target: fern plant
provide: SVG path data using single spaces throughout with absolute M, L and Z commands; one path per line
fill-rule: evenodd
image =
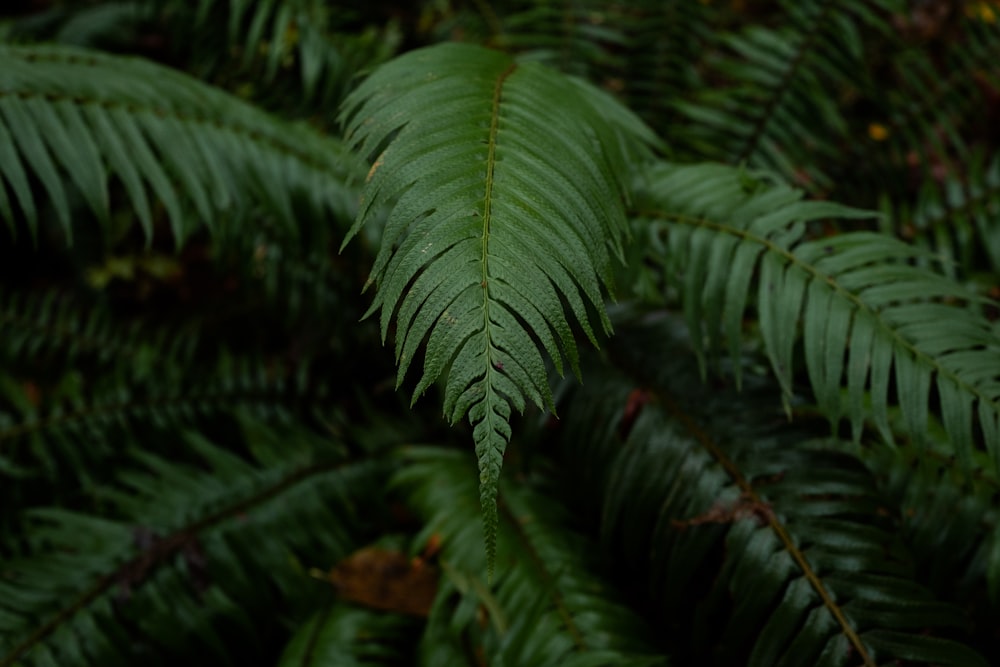
M 610 288 L 612 255 L 621 256 L 621 237 L 626 227 L 622 194 L 628 162 L 640 151 L 643 135 L 640 123 L 595 91 L 538 66 L 522 65 L 497 52 L 461 45 L 444 45 L 404 55 L 369 78 L 348 101 L 348 135 L 363 155 L 381 149 L 369 173 L 356 228 L 391 203 L 371 277 L 379 290 L 369 313 L 379 308 L 383 340 L 393 318 L 400 381 L 426 337 L 424 369 L 413 395 L 417 397 L 447 370 L 443 410 L 452 423 L 469 413 L 480 471 L 488 561 L 495 555 L 495 495 L 504 452 L 511 433 L 509 422 L 513 406 L 522 412 L 528 398 L 541 408 L 554 408 L 541 347 L 561 372 L 563 353 L 578 371 L 576 343 L 560 300 L 566 299 L 573 319 L 596 344 L 588 303 L 605 333 L 609 330 L 600 287 Z
M 92 1 L 0 15 L 0 666 L 153 663 L 629 665 L 988 665 L 1000 659 L 993 641 L 1000 607 L 1000 341 L 996 245 L 996 78 L 987 65 L 1000 54 L 994 5 L 851 0 L 810 3 L 552 2 L 319 3 L 312 0 Z

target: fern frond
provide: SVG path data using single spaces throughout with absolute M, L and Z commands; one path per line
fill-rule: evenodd
M 856 453 L 882 482 L 885 494 L 899 506 L 906 509 L 901 518 L 900 533 L 913 552 L 917 567 L 927 585 L 940 598 L 964 605 L 975 622 L 988 625 L 1000 612 L 1000 509 L 995 500 L 1000 484 L 994 471 L 989 469 L 970 475 L 954 464 L 944 435 L 933 430 L 929 451 L 918 453 L 909 448 L 857 448 Z
M 1 47 L 0 52 L 0 214 L 13 228 L 15 200 L 33 233 L 37 232 L 39 199 L 31 183 L 38 179 L 67 239 L 73 239 L 73 223 L 67 181 L 73 184 L 95 215 L 107 224 L 110 208 L 108 188 L 111 173 L 119 179 L 148 240 L 155 230 L 151 194 L 165 207 L 175 241 L 179 244 L 201 224 L 211 226 L 222 211 L 245 211 L 258 206 L 283 223 L 290 234 L 298 233 L 297 209 L 305 206 L 318 220 L 330 215 L 344 220 L 356 210 L 352 180 L 359 171 L 357 162 L 340 142 L 302 126 L 281 121 L 179 72 L 141 60 L 61 47 Z
M 54 356 L 65 362 L 80 362 L 79 357 L 86 357 L 101 365 L 112 365 L 127 360 L 129 374 L 134 378 L 140 378 L 157 366 L 161 368 L 189 362 L 198 339 L 191 333 L 156 331 L 147 334 L 135 321 L 127 326 L 112 322 L 107 309 L 93 303 L 85 307 L 64 295 L 51 291 L 40 293 L 0 292 L 0 327 L 5 333 L 0 349 L 0 359 L 4 359 L 6 368 L 25 367 L 51 361 Z
M 35 377 L 0 376 L 0 468 L 23 471 L 2 484 L 3 497 L 7 503 L 19 497 L 43 485 L 50 489 L 45 497 L 60 498 L 81 487 L 88 490 L 106 479 L 108 463 L 134 451 L 168 451 L 175 428 L 193 428 L 243 412 L 264 421 L 287 422 L 304 407 L 319 405 L 322 387 L 313 386 L 304 368 L 277 369 L 267 360 L 221 356 L 208 368 L 201 368 L 202 360 L 196 358 L 186 365 L 171 365 L 166 357 L 166 368 L 137 360 L 134 375 L 128 357 L 118 359 L 116 366 L 94 369 L 94 378 L 85 378 L 82 367 L 69 369 L 47 383 Z M 156 348 L 150 346 L 143 351 L 155 355 Z
M 608 354 L 624 371 L 606 371 L 576 391 L 563 422 L 571 426 L 563 440 L 571 473 L 593 453 L 608 466 L 588 472 L 587 494 L 599 497 L 603 540 L 624 569 L 646 579 L 640 584 L 660 610 L 660 625 L 688 646 L 693 664 L 800 665 L 877 665 L 896 658 L 947 665 L 986 665 L 971 649 L 944 638 L 964 624 L 957 609 L 934 599 L 916 580 L 912 560 L 896 534 L 898 509 L 888 505 L 869 472 L 854 458 L 839 451 L 839 445 L 815 438 L 808 429 L 790 428 L 766 408 L 775 389 L 757 379 L 738 397 L 731 391 L 699 387 L 696 370 L 667 317 L 632 324 L 620 324 Z M 621 400 L 637 384 L 644 397 L 637 412 L 627 416 L 632 397 L 597 414 L 578 412 L 612 396 Z M 660 342 L 655 349 L 643 344 L 652 340 Z M 578 405 L 579 394 L 592 394 Z
M 606 85 L 621 87 L 620 94 L 641 117 L 664 137 L 669 137 L 675 123 L 676 111 L 674 105 L 681 96 L 688 94 L 698 81 L 698 70 L 711 38 L 710 21 L 717 9 L 709 3 L 670 2 L 666 3 L 655 0 L 634 0 L 623 5 L 621 21 L 624 37 L 622 63 L 616 71 L 613 67 Z
M 892 377 L 907 432 L 918 444 L 926 431 L 933 386 L 937 391 L 943 421 L 955 452 L 967 468 L 1000 464 L 1000 341 L 986 317 L 961 304 L 976 300 L 962 285 L 910 263 L 922 253 L 888 236 L 859 232 L 806 240 L 805 223 L 828 218 L 854 219 L 871 215 L 825 202 L 802 201 L 800 192 L 782 185 L 768 185 L 741 171 L 720 166 L 663 167 L 651 172 L 646 216 L 660 224 L 668 279 L 677 274 L 696 349 L 701 354 L 703 335 L 715 351 L 726 336 L 732 356 L 739 357 L 743 314 L 747 310 L 751 285 L 757 283 L 756 305 L 761 337 L 775 373 L 787 395 L 791 395 L 794 344 L 801 324 L 806 366 L 819 405 L 834 422 L 846 413 L 858 438 L 866 415 L 866 389 L 870 395 L 870 413 L 886 439 L 891 439 L 887 415 Z M 974 424 L 980 427 L 992 464 L 976 459 Z M 842 405 L 840 388 L 847 387 L 847 406 Z
M 150 15 L 142 3 L 131 0 L 97 3 L 79 3 L 51 6 L 39 13 L 15 19 L 11 24 L 9 41 L 17 43 L 32 42 L 55 42 L 66 45 L 89 48 L 111 48 L 122 45 L 122 35 L 131 36 L 142 21 L 150 19 Z
M 824 83 L 815 101 L 804 100 L 792 110 L 795 125 L 805 118 L 811 119 L 801 145 L 780 145 L 784 155 L 794 163 L 812 164 L 822 151 L 822 167 L 806 168 L 794 176 L 808 187 L 814 171 L 821 171 L 834 180 L 838 200 L 870 207 L 885 199 L 901 210 L 913 208 L 922 188 L 940 189 L 950 179 L 975 181 L 969 170 L 980 152 L 994 150 L 995 95 L 1000 79 L 993 64 L 1000 55 L 1000 41 L 989 6 L 981 3 L 932 7 L 918 4 L 881 1 L 867 4 L 879 18 L 891 14 L 888 29 L 884 18 L 876 21 L 841 16 L 847 28 L 834 28 L 836 40 L 855 32 L 862 36 L 863 59 L 838 54 L 832 43 L 808 62 L 854 60 L 855 70 L 822 70 L 818 75 Z M 725 136 L 726 128 L 710 112 L 735 120 L 720 107 L 745 92 L 737 85 L 723 93 L 699 95 L 695 106 L 708 116 L 695 122 L 696 135 L 706 154 L 721 157 L 732 141 Z M 748 91 L 760 90 L 751 67 L 743 81 Z M 901 219 L 895 231 L 908 239 L 914 230 Z M 862 3 L 842 1 L 835 5 L 854 12 Z M 827 117 L 814 109 L 819 103 L 833 109 Z M 795 3 L 810 9 L 822 3 Z M 684 141 L 687 128 L 682 127 L 678 140 Z M 712 132 L 698 128 L 717 127 Z M 776 119 L 779 128 L 786 124 Z
M 621 8 L 597 1 L 535 0 L 529 7 L 503 15 L 498 20 L 499 33 L 492 41 L 499 48 L 522 54 L 526 58 L 540 61 L 566 72 L 599 80 L 600 73 L 621 64 L 618 54 L 627 39 L 622 31 Z
M 113 321 L 106 307 L 92 303 L 85 307 L 62 294 L 43 293 L 0 294 L 0 321 L 5 335 L 0 343 L 0 475 L 4 476 L 0 504 L 6 510 L 23 503 L 21 485 L 36 485 L 41 477 L 60 478 L 57 494 L 45 494 L 53 500 L 77 486 L 68 479 L 88 482 L 93 460 L 109 453 L 108 443 L 129 440 L 121 431 L 130 418 L 143 414 L 152 421 L 173 414 L 181 422 L 191 419 L 191 402 L 181 398 L 183 391 L 174 392 L 175 400 L 159 404 L 153 396 L 139 397 L 151 385 L 167 391 L 160 398 L 177 389 L 181 369 L 200 366 L 192 361 L 197 347 L 197 336 Z
M 216 70 L 218 77 L 232 78 L 232 66 L 236 63 L 242 91 L 288 106 L 288 97 L 304 102 L 312 108 L 334 108 L 340 104 L 358 72 L 376 65 L 390 57 L 399 44 L 400 36 L 394 25 L 381 29 L 371 27 L 363 31 L 345 31 L 351 11 L 320 0 L 265 0 L 250 3 L 239 0 L 209 0 L 196 4 L 174 0 L 153 0 L 151 4 L 158 7 L 166 20 L 178 34 L 195 33 L 193 38 L 179 47 L 191 53 L 191 58 L 199 68 Z M 219 26 L 224 26 L 228 50 L 218 49 Z M 285 82 L 296 74 L 294 89 Z
M 246 439 L 255 457 L 249 461 L 191 433 L 183 440 L 200 459 L 198 466 L 179 464 L 149 454 L 136 457 L 137 468 L 122 472 L 118 487 L 102 489 L 110 517 L 100 518 L 55 508 L 29 511 L 24 552 L 4 562 L 4 576 L 0 581 L 0 665 L 97 664 L 133 664 L 151 649 L 178 657 L 195 647 L 228 661 L 241 649 L 252 657 L 258 638 L 252 630 L 254 617 L 272 620 L 277 610 L 296 608 L 311 599 L 317 588 L 302 569 L 289 564 L 297 558 L 313 558 L 318 551 L 330 560 L 345 556 L 356 546 L 364 529 L 353 499 L 367 495 L 383 471 L 381 463 L 347 463 L 342 449 L 302 432 L 273 434 L 248 421 Z M 240 641 L 225 641 L 225 634 L 237 630 Z
M 689 122 L 679 123 L 669 136 L 692 147 L 701 156 L 773 170 L 812 189 L 828 190 L 834 185 L 825 165 L 836 164 L 844 146 L 853 142 L 838 97 L 827 92 L 836 89 L 842 97 L 856 96 L 856 91 L 870 89 L 867 65 L 874 51 L 872 43 L 882 46 L 892 31 L 888 19 L 896 0 L 824 0 L 816 2 L 783 2 L 775 17 L 776 27 L 742 21 L 740 32 L 720 36 L 718 54 L 711 62 L 706 78 L 719 79 L 724 83 L 701 87 L 691 99 L 677 102 L 677 109 Z
M 982 133 L 993 123 L 988 114 L 988 91 L 1000 85 L 1000 77 L 993 66 L 1000 52 L 1000 36 L 990 22 L 983 20 L 973 11 L 967 16 L 957 17 L 959 35 L 942 46 L 942 53 L 923 44 L 901 50 L 892 63 L 896 80 L 879 101 L 886 116 L 889 148 L 895 153 L 897 162 L 903 162 L 902 156 L 911 153 L 922 158 L 907 165 L 920 169 L 924 177 L 931 178 L 940 165 L 950 165 L 953 172 L 970 155 L 971 149 L 983 144 Z
M 626 606 L 620 593 L 602 576 L 594 545 L 567 526 L 571 518 L 552 498 L 522 485 L 503 485 L 499 551 L 501 573 L 492 586 L 483 579 L 486 566 L 477 534 L 471 529 L 478 513 L 477 493 L 468 455 L 452 450 L 422 448 L 405 451 L 406 462 L 393 481 L 426 522 L 422 538 L 437 534 L 442 546 L 441 561 L 450 585 L 442 588 L 428 624 L 434 628 L 439 614 L 450 615 L 452 641 L 466 641 L 489 657 L 490 663 L 526 666 L 586 665 L 661 666 L 668 662 L 652 644 L 650 631 L 639 615 Z M 484 608 L 489 616 L 485 623 L 477 619 L 476 608 Z M 457 605 L 446 604 L 457 593 L 461 600 Z
M 469 413 L 479 463 L 488 558 L 495 554 L 497 481 L 510 431 L 511 409 L 523 410 L 528 399 L 540 406 L 553 405 L 542 350 L 562 372 L 562 355 L 576 368 L 577 350 L 564 302 L 574 320 L 596 344 L 591 312 L 605 332 L 609 329 L 602 296 L 611 286 L 611 257 L 620 255 L 624 232 L 623 183 L 632 156 L 639 153 L 641 123 L 607 97 L 534 63 L 520 63 L 502 54 L 472 46 L 446 44 L 412 52 L 380 68 L 353 93 L 346 105 L 349 138 L 362 154 L 379 154 L 371 170 L 354 233 L 387 204 L 391 208 L 369 282 L 379 288 L 369 313 L 379 310 L 383 341 L 394 318 L 399 383 L 426 338 L 423 372 L 414 392 L 415 399 L 445 372 L 444 412 L 452 423 Z
M 890 200 L 886 202 L 891 222 L 901 229 L 892 230 L 902 235 L 915 237 L 913 241 L 941 256 L 944 270 L 952 277 L 969 276 L 986 261 L 994 273 L 1000 273 L 1000 158 L 989 159 L 981 154 L 973 153 L 962 162 L 963 175 L 926 180 L 914 200 L 910 202 L 904 200 L 894 206 Z

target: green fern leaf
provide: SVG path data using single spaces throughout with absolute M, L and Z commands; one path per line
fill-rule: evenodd
M 682 117 L 669 134 L 678 144 L 692 146 L 699 156 L 770 169 L 815 189 L 830 189 L 834 184 L 827 167 L 837 161 L 851 138 L 845 104 L 834 102 L 827 89 L 869 89 L 867 62 L 873 57 L 865 48 L 868 41 L 890 44 L 894 34 L 887 17 L 894 10 L 895 0 L 820 0 L 808 3 L 787 1 L 772 4 L 781 6 L 773 18 L 776 25 L 763 25 L 740 18 L 740 30 L 734 34 L 718 33 L 710 38 L 716 48 L 701 48 L 712 55 L 701 62 L 711 84 L 696 90 L 689 100 L 678 100 L 675 105 Z
M 603 94 L 534 63 L 520 63 L 503 54 L 468 45 L 446 44 L 409 53 L 377 70 L 346 102 L 349 138 L 364 155 L 377 154 L 352 234 L 386 205 L 392 206 L 370 280 L 379 287 L 369 314 L 379 309 L 383 340 L 395 315 L 398 379 L 401 383 L 420 344 L 427 339 L 423 370 L 413 400 L 445 374 L 444 412 L 452 423 L 469 414 L 479 463 L 488 562 L 494 562 L 497 519 L 495 500 L 512 409 L 523 410 L 527 401 L 552 408 L 543 350 L 561 373 L 563 354 L 577 368 L 577 349 L 563 303 L 593 343 L 597 341 L 588 311 L 596 313 L 601 330 L 611 330 L 603 306 L 603 288 L 610 291 L 612 255 L 621 256 L 625 222 L 622 194 L 629 153 L 639 147 L 642 124 Z
M 767 185 L 736 169 L 713 165 L 690 167 L 665 166 L 650 175 L 650 218 L 673 222 L 666 228 L 668 274 L 684 276 L 681 289 L 695 347 L 700 355 L 704 336 L 716 350 L 724 333 L 734 359 L 740 352 L 742 318 L 758 270 L 756 303 L 762 339 L 773 368 L 787 395 L 791 393 L 793 352 L 801 323 L 807 369 L 818 404 L 834 423 L 846 414 L 858 438 L 865 418 L 871 416 L 887 441 L 892 438 L 887 420 L 893 378 L 906 432 L 919 444 L 926 433 L 934 386 L 939 397 L 942 422 L 963 465 L 971 469 L 975 450 L 974 421 L 978 422 L 993 464 L 1000 466 L 1000 447 L 996 438 L 1000 416 L 1000 341 L 987 319 L 968 305 L 977 298 L 957 282 L 913 264 L 928 255 L 889 236 L 860 232 L 806 240 L 805 223 L 819 219 L 871 217 L 868 213 L 825 202 L 801 200 L 801 192 L 780 184 Z M 840 387 L 847 387 L 846 405 L 842 405 Z M 864 408 L 870 396 L 871 410 Z
M 118 177 L 148 240 L 153 235 L 154 213 L 149 193 L 166 209 L 174 237 L 179 245 L 198 224 L 211 224 L 224 215 L 258 206 L 280 220 L 291 234 L 299 233 L 300 217 L 295 212 L 304 205 L 318 220 L 331 214 L 342 219 L 354 216 L 355 194 L 351 184 L 361 167 L 344 145 L 303 125 L 284 122 L 182 73 L 138 59 L 112 56 L 84 50 L 50 46 L 0 47 L 0 214 L 12 225 L 14 211 L 11 200 L 17 201 L 32 233 L 37 231 L 39 208 L 29 183 L 32 174 L 40 181 L 68 240 L 72 240 L 73 220 L 66 182 L 72 183 L 98 218 L 106 223 L 109 217 L 108 182 L 112 173 Z
M 225 637 L 235 627 L 244 639 L 257 618 L 273 617 L 276 605 L 299 605 L 316 589 L 298 568 L 273 565 L 287 562 L 291 554 L 319 553 L 336 560 L 357 549 L 363 523 L 353 503 L 385 478 L 384 462 L 347 462 L 344 446 L 299 428 L 274 432 L 256 420 L 244 419 L 242 441 L 254 454 L 249 460 L 191 432 L 178 438 L 178 448 L 195 457 L 197 466 L 135 450 L 135 465 L 119 471 L 117 484 L 92 490 L 116 517 L 109 519 L 55 507 L 26 510 L 24 528 L 31 537 L 4 561 L 4 575 L 0 580 L 0 666 L 137 664 L 153 650 L 164 652 L 164 660 L 177 665 L 184 655 L 210 655 L 217 661 L 233 660 L 246 646 Z M 199 592 L 195 561 L 223 564 L 224 576 L 207 580 Z M 130 627 L 130 640 L 120 642 L 122 615 L 142 620 Z
M 816 424 L 788 425 L 774 419 L 773 400 L 776 387 L 764 376 L 751 376 L 741 393 L 702 387 L 676 318 L 661 315 L 615 323 L 619 331 L 606 352 L 618 368 L 597 369 L 587 385 L 574 391 L 564 420 L 563 455 L 556 465 L 569 467 L 584 515 L 600 516 L 604 544 L 627 572 L 649 574 L 645 585 L 670 640 L 691 641 L 692 664 L 747 665 L 877 665 L 899 658 L 944 665 L 987 665 L 973 649 L 955 641 L 969 625 L 958 608 L 937 599 L 916 578 L 917 567 L 899 533 L 903 506 L 889 505 L 875 478 L 838 440 L 814 438 Z M 934 526 L 935 548 L 947 543 L 959 552 L 966 544 L 960 540 L 945 541 L 939 521 Z M 634 398 L 638 384 L 642 403 Z

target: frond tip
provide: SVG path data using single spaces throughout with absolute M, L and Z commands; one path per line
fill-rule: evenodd
M 445 373 L 444 413 L 454 422 L 469 413 L 479 460 L 489 562 L 495 550 L 497 482 L 509 433 L 511 406 L 523 411 L 527 398 L 541 407 L 553 405 L 542 348 L 562 373 L 562 355 L 577 369 L 577 351 L 563 302 L 590 339 L 597 344 L 586 303 L 595 311 L 605 332 L 611 328 L 603 307 L 603 291 L 611 288 L 611 254 L 621 255 L 621 239 L 626 229 L 622 193 L 627 160 L 649 139 L 637 119 L 594 89 L 534 63 L 520 63 L 501 53 L 467 45 L 445 44 L 410 52 L 380 68 L 345 101 L 348 137 L 365 156 L 382 151 L 372 167 L 353 234 L 384 205 L 392 206 L 370 280 L 379 288 L 369 313 L 379 310 L 383 339 L 395 317 L 398 378 L 401 382 L 418 348 L 427 339 L 423 370 L 414 399 Z

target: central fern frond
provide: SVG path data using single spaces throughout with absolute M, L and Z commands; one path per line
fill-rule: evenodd
M 364 155 L 379 154 L 371 169 L 361 209 L 351 235 L 388 205 L 390 209 L 370 280 L 379 288 L 368 314 L 379 310 L 383 340 L 394 317 L 399 383 L 422 344 L 426 343 L 422 375 L 415 388 L 414 399 L 445 375 L 444 412 L 453 423 L 469 414 L 479 463 L 488 560 L 492 564 L 495 548 L 497 483 L 510 434 L 511 407 L 522 411 L 529 399 L 540 407 L 553 407 L 543 349 L 561 374 L 563 355 L 576 370 L 578 354 L 564 304 L 589 338 L 596 344 L 592 312 L 605 332 L 611 330 L 603 305 L 605 291 L 611 291 L 611 255 L 621 256 L 621 239 L 626 229 L 622 194 L 629 159 L 646 139 L 641 122 L 598 91 L 534 63 L 520 63 L 501 53 L 467 45 L 447 44 L 415 51 L 380 68 L 345 102 L 349 137 Z

